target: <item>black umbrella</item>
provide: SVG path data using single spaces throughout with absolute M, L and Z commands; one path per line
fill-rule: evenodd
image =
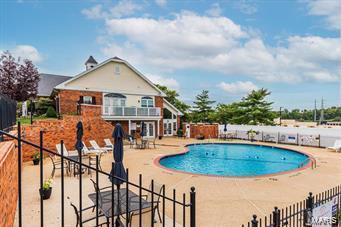
M 225 122 L 224 127 L 224 132 L 228 131 L 227 130 L 227 124 Z
M 127 180 L 127 177 L 126 172 L 123 165 L 123 145 L 124 131 L 121 125 L 122 124 L 117 123 L 113 132 L 112 136 L 114 139 L 114 161 L 113 167 L 110 174 L 110 179 L 117 187 L 118 199 L 118 203 L 117 203 L 119 214 L 121 209 L 120 204 L 120 186 L 124 181 L 122 180 Z M 122 224 L 118 215 L 117 219 L 116 220 L 116 226 L 122 226 Z M 115 176 L 116 177 L 111 177 L 111 176 Z M 119 178 L 121 179 L 116 179 Z
M 80 120 L 77 124 L 77 129 L 76 142 L 75 146 L 76 150 L 80 153 L 82 151 L 83 147 L 82 139 L 83 135 L 83 125 L 81 121 Z
M 123 164 L 123 145 L 124 131 L 120 123 L 116 124 L 116 125 L 114 130 L 112 136 L 114 139 L 114 153 L 113 151 L 114 159 L 114 167 L 111 171 L 111 174 L 117 177 L 124 179 L 126 179 L 126 173 Z M 115 178 L 113 180 L 111 176 L 110 180 L 116 185 L 119 185 L 123 183 L 123 181 L 119 179 Z
M 140 133 L 141 139 L 144 135 L 145 137 L 145 125 L 143 121 L 141 123 L 141 129 Z

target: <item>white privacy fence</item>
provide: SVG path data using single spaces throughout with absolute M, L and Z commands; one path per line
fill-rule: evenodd
M 239 139 L 243 139 L 247 140 L 250 139 L 247 132 L 251 129 L 257 132 L 253 140 L 268 142 L 280 143 L 301 145 L 308 146 L 325 147 L 329 147 L 333 146 L 336 140 L 341 140 L 341 128 L 301 128 L 291 127 L 269 126 L 263 126 L 241 125 L 227 125 L 227 132 L 224 131 L 225 125 L 219 125 L 219 135 L 221 136 L 228 135 L 235 138 Z

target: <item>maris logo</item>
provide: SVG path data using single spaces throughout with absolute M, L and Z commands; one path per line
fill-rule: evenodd
M 313 216 L 312 220 L 312 224 L 317 225 L 335 224 L 337 223 L 337 218 L 335 217 L 324 217 L 314 218 Z

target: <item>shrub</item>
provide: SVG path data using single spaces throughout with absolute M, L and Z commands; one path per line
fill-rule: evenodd
M 183 130 L 180 128 L 178 128 L 177 132 L 177 136 L 180 137 L 184 136 L 183 135 Z
M 49 98 L 45 98 L 41 97 L 43 98 L 39 98 L 36 103 L 36 112 L 38 115 L 42 115 L 47 112 L 48 108 L 50 107 L 54 107 L 55 105 L 54 101 Z
M 56 118 L 57 116 L 55 109 L 51 106 L 49 107 L 48 108 L 46 112 L 46 117 L 51 118 Z

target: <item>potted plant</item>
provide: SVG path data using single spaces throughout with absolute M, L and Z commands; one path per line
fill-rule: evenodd
M 46 200 L 50 198 L 52 191 L 52 185 L 53 181 L 52 178 L 49 178 L 44 181 L 42 189 L 40 189 L 40 192 L 42 196 L 43 200 Z
M 36 152 L 32 157 L 33 164 L 35 165 L 39 165 L 40 159 L 40 153 L 38 152 Z
M 256 141 L 254 139 L 257 134 L 257 132 L 255 130 L 251 129 L 248 131 L 247 132 L 248 136 L 252 143 L 253 142 Z
M 183 137 L 183 132 L 182 128 L 178 128 L 177 133 L 178 138 L 179 137 Z

